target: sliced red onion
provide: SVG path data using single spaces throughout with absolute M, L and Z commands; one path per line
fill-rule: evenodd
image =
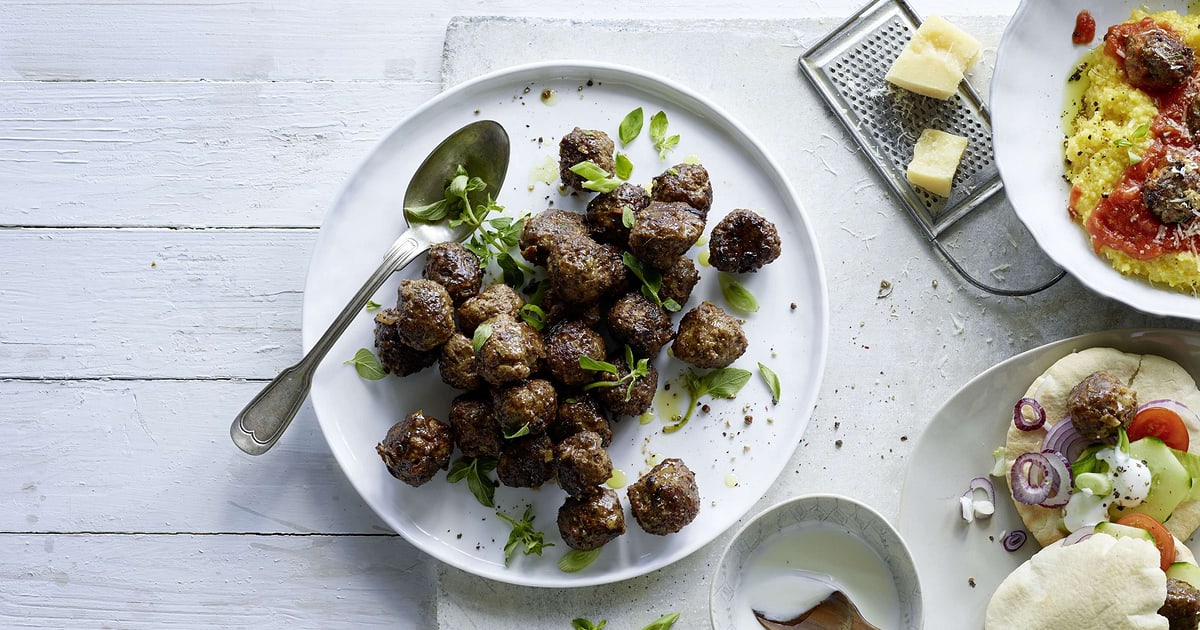
M 1053 450 L 1063 455 L 1067 460 L 1069 464 L 1075 462 L 1083 451 L 1094 442 L 1084 437 L 1078 433 L 1069 415 L 1049 429 L 1042 442 L 1042 449 L 1047 450 Z
M 1066 505 L 1069 501 L 1071 491 L 1073 487 L 1073 473 L 1070 466 L 1070 462 L 1060 452 L 1052 450 L 1043 450 L 1042 452 L 1051 468 L 1055 472 L 1056 480 L 1055 485 L 1050 494 L 1040 505 L 1044 507 L 1060 507 Z
M 1022 398 L 1015 403 L 1013 414 L 1013 421 L 1016 428 L 1022 431 L 1031 431 L 1039 428 L 1043 426 L 1046 420 L 1046 414 L 1043 408 L 1035 399 L 1029 398 Z M 1030 408 L 1036 415 L 1035 419 L 1031 421 L 1026 418 L 1023 411 L 1026 407 Z
M 967 493 L 963 496 L 971 496 L 973 499 L 973 493 L 976 489 L 985 491 L 987 500 L 995 503 L 995 493 L 994 486 L 988 477 L 981 477 L 972 478 Z
M 1023 546 L 1027 539 L 1027 533 L 1022 530 L 1014 530 L 1007 535 L 1003 540 L 1002 544 L 1005 550 L 1009 552 L 1015 552 Z
M 1179 415 L 1184 422 L 1190 426 L 1195 426 L 1200 425 L 1200 417 L 1182 402 L 1170 399 L 1158 399 L 1143 404 L 1138 407 L 1137 412 L 1139 413 L 1148 408 L 1159 407 L 1172 411 Z
M 1024 453 L 1015 460 L 1009 476 L 1009 480 L 1014 500 L 1029 505 L 1040 505 L 1051 495 L 1061 482 L 1058 474 L 1044 454 L 1040 453 Z
M 1062 546 L 1069 546 L 1087 539 L 1093 535 L 1094 531 L 1094 526 L 1086 526 L 1076 530 L 1062 540 Z

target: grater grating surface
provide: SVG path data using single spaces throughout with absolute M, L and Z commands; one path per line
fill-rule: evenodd
M 932 243 L 962 276 L 977 287 L 998 295 L 1025 295 L 1045 289 L 1062 277 L 1061 273 L 1049 282 L 1032 289 L 1000 289 L 981 282 L 965 271 L 937 238 L 1001 189 L 1002 185 L 993 157 L 990 119 L 985 106 L 967 81 L 961 83 L 957 94 L 945 101 L 924 96 L 893 86 L 885 80 L 886 72 L 920 25 L 920 20 L 904 0 L 874 0 L 802 55 L 800 67 L 888 185 Z M 951 196 L 946 199 L 918 188 L 907 180 L 906 173 L 917 139 L 925 128 L 937 129 L 968 138 L 968 145 L 953 181 Z

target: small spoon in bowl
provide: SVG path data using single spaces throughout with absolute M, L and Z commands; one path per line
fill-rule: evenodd
M 766 630 L 881 630 L 866 620 L 857 608 L 845 594 L 840 591 L 834 591 L 827 598 L 811 609 L 790 620 L 777 620 L 769 619 L 759 610 L 753 610 L 756 619 Z
M 235 444 L 245 452 L 254 455 L 265 453 L 276 443 L 299 409 L 308 394 L 316 368 L 341 334 L 390 275 L 406 266 L 436 243 L 465 240 L 475 229 L 465 223 L 453 228 L 446 219 L 432 223 L 411 223 L 392 245 L 378 269 L 371 275 L 312 348 L 298 363 L 285 369 L 249 402 L 231 425 L 231 436 Z M 501 125 L 486 119 L 466 125 L 442 141 L 417 169 L 406 191 L 402 207 L 408 208 L 426 205 L 445 197 L 445 186 L 459 165 L 485 182 L 487 193 L 496 194 L 503 185 L 510 156 L 510 146 L 507 133 Z M 480 203 L 483 199 L 472 197 L 472 204 Z

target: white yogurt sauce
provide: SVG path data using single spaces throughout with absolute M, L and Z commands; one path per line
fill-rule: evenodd
M 743 564 L 741 576 L 735 589 L 733 617 L 738 630 L 762 630 L 751 611 L 758 610 L 770 619 L 789 620 L 811 609 L 835 590 L 843 591 L 867 619 L 884 630 L 900 628 L 900 612 L 898 592 L 886 563 L 866 542 L 839 526 L 827 523 L 802 523 L 784 529 L 761 543 Z

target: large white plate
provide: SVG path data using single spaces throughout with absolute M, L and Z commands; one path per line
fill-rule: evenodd
M 565 495 L 553 483 L 539 490 L 500 488 L 495 496 L 500 510 L 515 517 L 532 503 L 538 527 L 554 545 L 541 556 L 519 557 L 505 568 L 502 551 L 510 528 L 471 496 L 465 483 L 450 485 L 442 474 L 421 488 L 411 488 L 390 477 L 373 449 L 393 423 L 418 408 L 444 421 L 454 391 L 441 383 L 435 367 L 406 379 L 364 380 L 342 362 L 362 347 L 373 348 L 371 315 L 364 313 L 346 332 L 316 373 L 311 396 L 323 431 L 340 466 L 364 499 L 389 525 L 422 550 L 458 568 L 501 581 L 547 587 L 582 586 L 631 578 L 679 560 L 719 535 L 752 507 L 787 464 L 810 418 L 822 376 L 827 336 L 827 297 L 822 267 L 810 226 L 783 174 L 758 144 L 720 109 L 680 86 L 636 70 L 582 62 L 559 62 L 516 67 L 452 88 L 407 118 L 374 150 L 349 183 L 324 222 L 309 271 L 304 299 L 303 338 L 308 349 L 403 228 L 401 201 L 407 181 L 425 154 L 450 132 L 471 121 L 487 117 L 502 123 L 512 137 L 512 159 L 500 202 L 512 213 L 536 212 L 552 205 L 582 211 L 586 198 L 561 196 L 556 187 L 532 180 L 533 169 L 557 158 L 558 139 L 574 126 L 606 130 L 614 137 L 624 114 L 641 105 L 648 120 L 659 109 L 669 114 L 669 132 L 682 138 L 668 161 L 660 162 L 645 132 L 625 149 L 635 163 L 632 181 L 643 182 L 690 155 L 699 157 L 711 173 L 716 198 L 709 227 L 734 207 L 759 211 L 778 225 L 783 245 L 782 258 L 743 281 L 761 302 L 761 310 L 745 319 L 751 348 L 735 365 L 757 373 L 735 401 L 711 402 L 712 414 L 700 414 L 683 430 L 667 436 L 660 421 L 642 425 L 630 418 L 620 423 L 608 453 L 632 483 L 657 458 L 680 457 L 695 471 L 703 503 L 699 517 L 679 534 L 660 538 L 643 533 L 627 513 L 628 533 L 606 547 L 596 563 L 580 573 L 562 573 L 555 565 L 566 550 L 554 521 Z M 757 375 L 758 360 L 772 367 L 782 380 L 783 400 L 772 408 L 767 387 Z M 714 269 L 702 268 L 703 278 L 688 307 L 705 298 L 722 303 Z M 415 264 L 380 290 L 375 301 L 391 306 L 401 276 L 418 277 L 421 265 Z M 685 367 L 664 354 L 656 365 L 666 381 Z M 556 92 L 548 105 L 539 97 L 546 88 Z
M 1129 19 L 1132 10 L 1144 5 L 1153 11 L 1173 9 L 1186 13 L 1186 2 L 1127 0 L 1098 2 L 1094 0 L 1023 0 L 1005 31 L 998 48 L 991 88 L 991 115 L 995 158 L 1010 203 L 1043 250 L 1056 262 L 1093 291 L 1149 313 L 1200 319 L 1200 299 L 1121 275 L 1092 250 L 1083 230 L 1069 218 L 1067 208 L 1070 186 L 1063 179 L 1062 141 L 1065 137 L 1061 123 L 1067 79 L 1088 47 L 1072 45 L 1071 35 L 1078 12 L 1087 9 L 1097 21 L 1097 38 L 1090 46 L 1098 45 L 1109 26 Z
M 991 467 L 993 449 L 1003 445 L 1013 406 L 1037 376 L 1064 355 L 1087 348 L 1108 346 L 1132 353 L 1156 354 L 1176 361 L 1194 376 L 1200 378 L 1200 332 L 1181 330 L 1125 330 L 1094 333 L 1055 342 L 1005 360 L 971 380 L 939 409 L 920 438 L 912 454 L 902 493 L 899 528 L 913 555 L 923 588 L 928 629 L 982 628 L 987 602 L 1002 579 L 1040 548 L 1032 536 L 1018 552 L 1007 553 L 1000 544 L 1006 533 L 1024 527 L 1002 480 L 997 485 L 997 511 L 991 519 L 967 524 L 961 517 L 958 501 L 973 477 L 986 475 Z M 1200 545 L 1189 539 L 1189 547 L 1200 552 Z

